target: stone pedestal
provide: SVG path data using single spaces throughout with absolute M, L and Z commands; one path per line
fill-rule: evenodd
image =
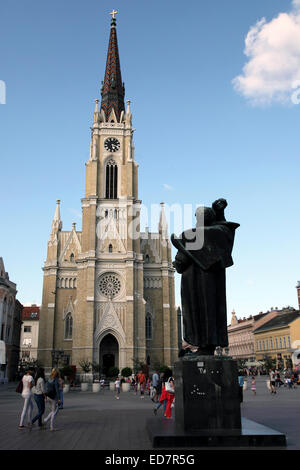
M 281 433 L 257 423 L 241 418 L 239 393 L 238 374 L 236 362 L 229 358 L 214 356 L 205 356 L 191 357 L 186 356 L 175 363 L 174 373 L 175 383 L 175 421 L 173 415 L 171 420 L 156 417 L 147 421 L 147 429 L 154 448 L 179 447 L 199 447 L 204 448 L 215 447 L 220 448 L 227 447 L 268 447 L 275 446 L 284 448 L 286 444 L 286 436 Z
M 214 356 L 186 356 L 175 363 L 175 397 L 176 402 L 175 411 L 176 428 L 187 431 L 208 430 L 241 429 L 241 419 L 239 393 L 238 374 L 236 362 L 229 358 Z

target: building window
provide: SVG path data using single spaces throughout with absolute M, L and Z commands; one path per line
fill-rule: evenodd
M 31 346 L 32 342 L 31 338 L 24 338 L 23 341 L 23 346 Z
M 150 261 L 149 255 L 147 253 L 145 256 L 145 263 L 149 263 Z
M 73 253 L 70 255 L 70 262 L 75 262 L 75 257 Z
M 27 327 L 25 324 L 24 329 L 24 333 L 31 333 L 32 329 L 32 327 L 27 325 Z
M 113 252 L 113 248 L 111 244 L 109 246 L 109 253 L 112 253 Z
M 72 316 L 70 313 L 66 316 L 65 323 L 65 339 L 72 339 L 73 321 Z
M 274 339 L 270 338 L 270 349 L 273 349 L 273 340 Z
M 106 198 L 109 199 L 117 199 L 117 195 L 118 175 L 118 167 L 114 160 L 109 160 L 109 161 L 106 166 Z
M 280 340 L 280 350 L 282 347 L 282 339 L 281 336 L 279 342 Z
M 278 340 L 276 336 L 275 341 L 276 349 L 278 349 Z
M 146 339 L 151 339 L 152 337 L 152 319 L 150 314 L 148 313 L 147 312 L 146 319 Z
M 291 345 L 290 336 L 288 336 L 288 346 L 290 349 Z

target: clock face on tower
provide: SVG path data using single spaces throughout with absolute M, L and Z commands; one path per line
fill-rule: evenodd
M 108 138 L 107 138 L 104 143 L 104 146 L 107 151 L 114 152 L 118 151 L 120 147 L 120 143 L 116 138 L 112 137 Z

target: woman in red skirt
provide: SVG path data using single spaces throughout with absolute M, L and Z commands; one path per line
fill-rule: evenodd
M 175 394 L 174 381 L 173 377 L 171 377 L 167 380 L 169 381 L 165 383 L 165 398 L 163 399 L 167 399 L 167 403 L 165 412 L 164 416 L 168 419 L 171 419 L 171 407 L 175 397 Z

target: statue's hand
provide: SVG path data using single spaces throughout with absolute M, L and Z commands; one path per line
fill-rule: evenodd
M 173 265 L 177 272 L 181 274 L 184 272 L 191 263 L 189 259 L 181 252 L 178 252 L 173 263 Z

